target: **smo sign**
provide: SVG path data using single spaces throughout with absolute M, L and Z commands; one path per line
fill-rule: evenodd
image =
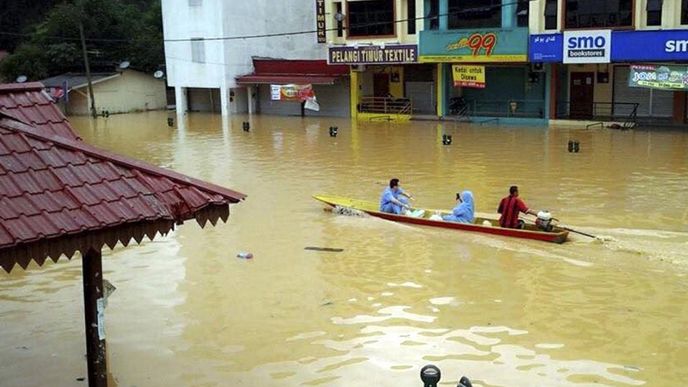
M 688 61 L 688 30 L 662 30 L 660 31 L 619 31 L 612 34 L 614 43 L 612 50 L 612 60 L 616 62 L 651 61 Z
M 564 36 L 563 49 L 563 63 L 610 63 L 611 55 L 611 30 L 602 30 L 600 31 L 565 31 L 563 35 Z

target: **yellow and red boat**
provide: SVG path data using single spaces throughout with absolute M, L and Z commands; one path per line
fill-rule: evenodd
M 379 211 L 378 203 L 374 202 L 331 195 L 314 195 L 313 198 L 332 207 L 348 208 L 363 212 L 372 216 L 392 221 L 420 225 L 466 231 L 543 241 L 562 244 L 567 240 L 569 231 L 555 226 L 550 232 L 539 230 L 536 225 L 526 224 L 524 229 L 513 229 L 500 227 L 498 221 L 494 219 L 476 217 L 474 223 L 461 223 L 430 219 L 432 215 L 437 213 L 441 215 L 450 213 L 446 211 L 436 210 L 411 211 L 412 213 L 423 214 L 419 216 L 398 215 Z

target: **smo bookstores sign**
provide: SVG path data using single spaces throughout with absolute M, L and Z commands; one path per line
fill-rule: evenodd
M 599 31 L 565 31 L 563 35 L 564 39 L 563 46 L 563 63 L 610 63 L 611 51 L 611 30 L 601 30 Z

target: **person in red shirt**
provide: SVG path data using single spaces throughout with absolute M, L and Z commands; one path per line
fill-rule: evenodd
M 523 228 L 524 222 L 518 219 L 521 212 L 537 216 L 537 213 L 529 208 L 519 197 L 518 186 L 511 186 L 509 191 L 510 195 L 502 199 L 497 210 L 497 212 L 502 215 L 499 220 L 500 226 L 506 228 Z

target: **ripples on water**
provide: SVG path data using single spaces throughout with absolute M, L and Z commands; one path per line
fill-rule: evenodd
M 275 385 L 371 385 L 420 386 L 418 371 L 426 362 L 442 368 L 444 385 L 455 385 L 461 375 L 468 375 L 477 386 L 570 385 L 681 385 L 687 376 L 688 346 L 685 337 L 688 314 L 684 301 L 688 268 L 688 213 L 684 200 L 688 179 L 688 133 L 495 127 L 413 122 L 406 125 L 360 123 L 352 127 L 348 120 L 271 117 L 235 117 L 224 123 L 219 116 L 191 114 L 180 128 L 167 128 L 165 112 L 100 119 L 96 128 L 80 118 L 73 120 L 84 138 L 93 144 L 244 192 L 249 199 L 233 208 L 229 223 L 202 230 L 192 222 L 168 236 L 138 247 L 120 248 L 104 256 L 105 277 L 117 287 L 107 309 L 109 368 L 117 386 Z M 10 385 L 74 385 L 76 377 L 85 376 L 80 259 L 4 275 L 0 285 L 1 356 L 0 375 Z M 395 224 L 374 218 L 336 215 L 322 210 L 311 194 L 332 193 L 375 200 L 393 175 L 416 196 L 419 207 L 440 208 L 452 206 L 454 192 L 469 188 L 475 193 L 478 212 L 494 215 L 496 204 L 511 184 L 518 184 L 525 201 L 536 208 L 547 208 L 573 228 L 602 237 L 596 240 L 573 234 L 568 244 L 556 245 Z M 566 151 L 568 139 L 581 141 L 581 153 L 573 154 Z M 305 246 L 344 248 L 343 252 L 304 251 Z M 237 251 L 252 251 L 254 260 L 235 259 Z M 443 132 L 454 135 L 452 146 L 440 145 Z M 328 126 L 339 126 L 337 138 L 328 137 Z M 251 120 L 251 132 L 240 130 L 244 120 Z

